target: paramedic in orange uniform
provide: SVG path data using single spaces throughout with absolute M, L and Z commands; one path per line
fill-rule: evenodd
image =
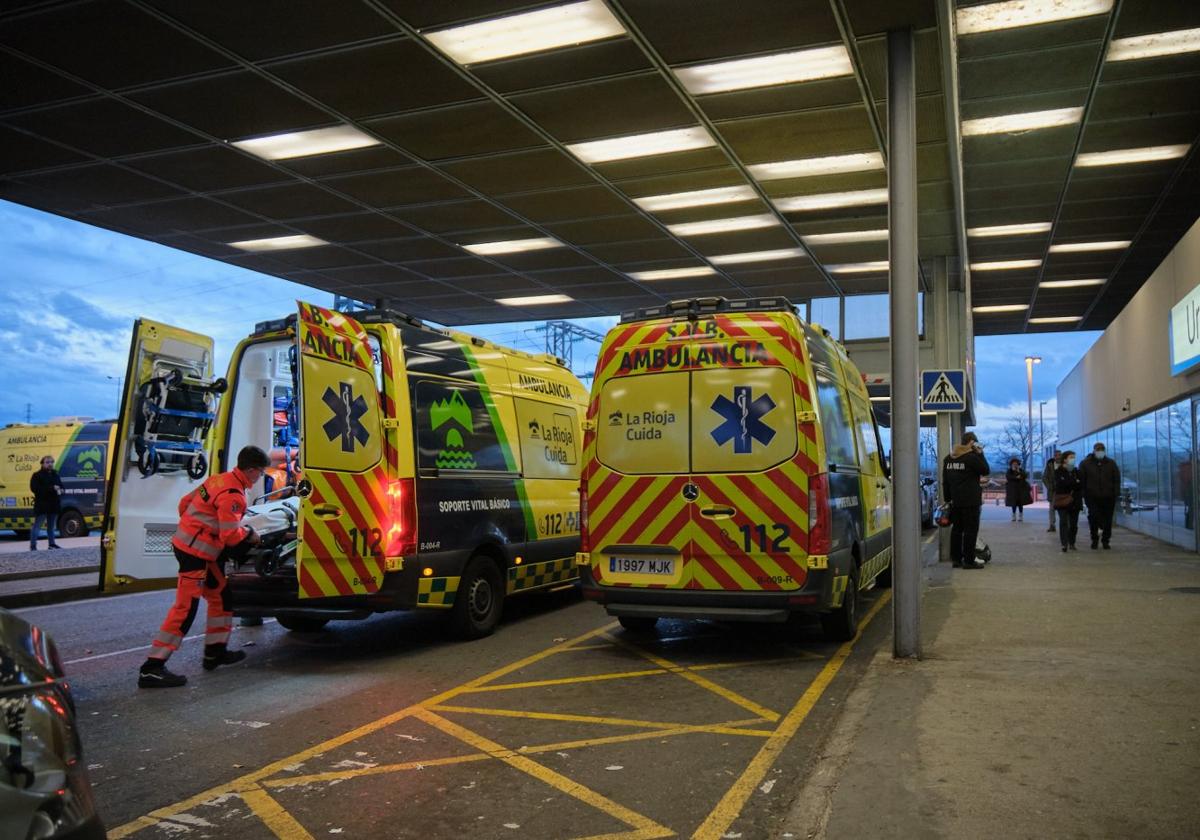
M 145 688 L 183 686 L 187 680 L 185 676 L 173 673 L 165 667 L 167 659 L 179 646 L 191 627 L 201 596 L 207 601 L 207 618 L 203 664 L 205 671 L 245 659 L 244 651 L 227 651 L 233 618 L 226 606 L 224 565 L 227 557 L 243 554 L 260 539 L 252 528 L 241 523 L 246 507 L 245 492 L 259 480 L 270 463 L 269 457 L 260 447 L 248 446 L 239 451 L 236 469 L 209 478 L 182 498 L 179 503 L 180 523 L 171 541 L 180 567 L 175 601 L 152 644 L 152 651 L 140 669 L 138 685 Z

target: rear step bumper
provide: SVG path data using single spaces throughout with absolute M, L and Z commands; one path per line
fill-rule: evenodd
M 722 620 L 742 622 L 771 623 L 785 623 L 789 615 L 788 609 L 723 607 L 645 605 L 637 604 L 610 604 L 605 606 L 609 615 L 617 617 L 632 617 Z

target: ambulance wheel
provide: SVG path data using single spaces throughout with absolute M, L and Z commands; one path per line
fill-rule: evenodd
M 276 619 L 280 625 L 289 631 L 306 633 L 317 632 L 323 629 L 328 622 L 328 619 L 306 617 L 288 616 L 280 616 Z
M 623 629 L 631 633 L 638 634 L 651 634 L 655 629 L 658 621 L 657 617 L 634 616 L 619 616 L 618 620 Z
M 194 480 L 198 480 L 204 477 L 208 469 L 207 461 L 203 453 L 198 453 L 188 462 L 187 472 L 190 478 Z
M 149 477 L 157 472 L 160 460 L 160 456 L 156 450 L 150 448 L 146 448 L 139 454 L 137 464 L 139 471 L 143 477 Z
M 85 536 L 89 530 L 81 514 L 75 510 L 67 510 L 60 515 L 58 522 L 58 527 L 59 535 L 63 537 L 76 537 Z
M 499 621 L 502 610 L 504 591 L 502 579 L 496 564 L 490 557 L 476 554 L 468 563 L 461 577 L 450 616 L 450 624 L 453 635 L 464 640 L 478 639 L 491 634 Z
M 842 642 L 850 641 L 856 637 L 858 628 L 858 605 L 859 601 L 858 584 L 858 572 L 856 568 L 851 572 L 840 607 L 829 613 L 822 614 L 820 618 L 824 635 L 828 640 Z

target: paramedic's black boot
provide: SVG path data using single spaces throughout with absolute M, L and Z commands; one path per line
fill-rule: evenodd
M 1091 542 L 1090 546 L 1092 550 L 1097 550 L 1099 546 L 1097 540 L 1093 539 Z
M 225 644 L 216 644 L 212 645 L 206 645 L 203 660 L 203 669 L 210 672 L 220 666 L 234 664 L 245 659 L 246 655 L 244 651 L 228 651 Z
M 179 687 L 185 685 L 187 681 L 186 676 L 176 674 L 167 669 L 163 660 L 153 659 L 148 658 L 140 668 L 138 683 L 139 688 L 158 688 Z

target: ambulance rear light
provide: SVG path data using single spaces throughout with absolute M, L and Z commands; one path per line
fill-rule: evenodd
M 415 490 L 415 480 L 410 478 L 391 481 L 387 489 L 390 523 L 387 534 L 387 556 L 403 556 L 417 554 L 417 516 Z
M 810 476 L 809 491 L 809 506 L 808 510 L 809 526 L 808 554 L 813 555 L 828 555 L 831 550 L 832 517 L 830 508 L 828 474 Z
M 580 552 L 590 552 L 590 539 L 588 519 L 588 493 L 586 483 L 581 483 L 579 491 L 580 503 L 580 515 L 579 519 L 580 539 Z

